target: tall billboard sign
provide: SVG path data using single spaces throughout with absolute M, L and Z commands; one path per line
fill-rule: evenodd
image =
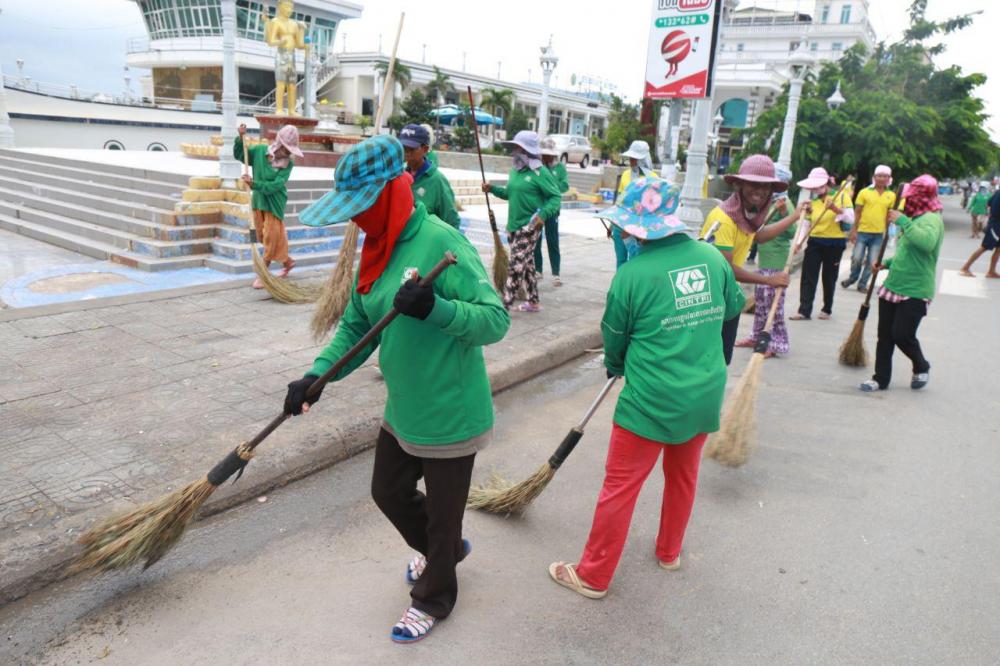
M 724 0 L 654 0 L 648 48 L 644 97 L 654 99 L 697 99 L 711 97 L 717 39 Z

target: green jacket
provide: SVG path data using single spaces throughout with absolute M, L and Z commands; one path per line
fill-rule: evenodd
M 902 232 L 894 256 L 884 260 L 883 264 L 889 269 L 889 274 L 884 283 L 885 287 L 894 293 L 912 298 L 933 299 L 935 292 L 937 263 L 942 245 L 944 234 L 943 219 L 939 213 L 929 212 L 912 219 L 901 215 L 896 222 Z
M 982 187 L 971 199 L 968 206 L 968 209 L 971 214 L 980 215 L 984 215 L 988 213 L 988 207 L 989 195 Z
M 534 214 L 538 213 L 545 222 L 559 216 L 561 203 L 561 195 L 558 185 L 549 170 L 543 167 L 536 171 L 526 167 L 519 171 L 511 170 L 507 186 L 491 186 L 491 192 L 501 199 L 509 201 L 507 231 L 514 232 L 528 224 Z
M 797 222 L 793 224 L 775 238 L 767 242 L 758 244 L 758 267 L 762 269 L 783 270 L 786 263 L 792 240 L 794 239 L 797 231 Z M 775 209 L 765 223 L 767 225 L 776 223 L 783 219 L 786 215 Z M 792 212 L 790 202 L 788 208 L 788 215 Z
M 558 160 L 553 167 L 549 168 L 549 170 L 558 184 L 561 193 L 566 193 L 569 189 L 568 173 L 565 164 Z
M 251 205 L 253 209 L 269 211 L 278 219 L 283 220 L 287 201 L 287 189 L 286 185 L 294 164 L 290 159 L 289 166 L 281 169 L 275 169 L 271 164 L 267 154 L 267 147 L 262 145 L 248 147 L 249 165 L 252 169 L 253 184 Z M 234 159 L 244 164 L 243 145 L 241 137 L 237 135 L 233 148 Z
M 715 247 L 681 234 L 645 243 L 637 256 L 619 268 L 612 281 L 601 326 L 604 341 L 605 365 L 611 372 L 626 377 L 614 415 L 614 423 L 640 436 L 662 443 L 681 444 L 698 434 L 717 431 L 727 377 L 721 337 L 723 322 L 739 315 L 746 300 L 726 259 Z
M 416 271 L 425 276 L 449 249 L 459 259 L 434 282 L 436 305 L 425 321 L 401 315 L 333 379 L 338 381 L 355 370 L 380 346 L 379 363 L 387 389 L 384 419 L 399 436 L 412 444 L 431 446 L 461 442 L 488 431 L 493 426 L 493 403 L 481 346 L 499 342 L 510 328 L 510 318 L 494 289 L 475 248 L 457 230 L 428 213 L 419 202 L 395 246 L 387 266 L 368 294 L 360 295 L 355 290 L 330 344 L 319 354 L 309 374 L 321 376 L 382 317 L 393 307 L 393 299 L 402 283 Z
M 461 222 L 455 206 L 455 199 L 454 194 L 447 179 L 429 159 L 427 163 L 428 167 L 414 182 L 412 188 L 415 200 L 424 203 L 428 213 L 436 216 L 457 229 Z

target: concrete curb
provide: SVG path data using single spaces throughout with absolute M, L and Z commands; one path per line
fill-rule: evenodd
M 328 438 L 312 437 L 289 456 L 268 456 L 266 451 L 248 467 L 248 471 L 238 484 L 228 484 L 218 489 L 201 511 L 196 520 L 219 513 L 365 451 L 373 446 L 382 420 L 383 403 L 361 411 L 356 411 L 351 419 L 338 423 Z M 602 344 L 598 321 L 593 321 L 592 325 L 540 344 L 529 352 L 488 364 L 488 369 L 492 390 L 496 394 L 563 364 Z M 52 548 L 48 554 L 33 561 L 31 565 L 0 584 L 0 605 L 15 601 L 65 578 L 65 570 L 79 551 L 74 541 Z

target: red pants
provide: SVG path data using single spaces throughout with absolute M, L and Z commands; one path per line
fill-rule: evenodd
M 671 562 L 678 558 L 693 505 L 702 450 L 708 434 L 699 434 L 683 444 L 665 444 L 644 438 L 615 424 L 611 437 L 606 465 L 606 477 L 598 498 L 592 529 L 577 569 L 579 576 L 588 586 L 601 590 L 608 589 L 621 556 L 639 492 L 662 451 L 665 484 L 658 535 L 656 541 L 656 556 L 660 561 Z

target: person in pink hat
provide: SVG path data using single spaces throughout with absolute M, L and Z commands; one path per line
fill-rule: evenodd
M 755 239 L 759 245 L 776 238 L 794 224 L 802 210 L 802 205 L 781 221 L 765 226 L 773 195 L 788 190 L 788 184 L 777 177 L 773 161 L 767 155 L 751 155 L 743 161 L 737 174 L 726 174 L 724 180 L 735 188 L 733 194 L 708 214 L 700 235 L 714 245 L 725 257 L 732 267 L 737 281 L 746 284 L 760 284 L 772 287 L 788 287 L 789 274 L 781 270 L 769 275 L 747 270 L 744 266 Z M 724 356 L 728 366 L 731 361 L 738 330 L 739 315 L 723 323 L 723 336 Z
M 800 301 L 798 312 L 788 319 L 799 321 L 810 320 L 818 284 L 822 281 L 823 293 L 823 306 L 818 318 L 825 320 L 831 318 L 833 304 L 842 256 L 847 244 L 846 220 L 853 222 L 853 210 L 852 193 L 846 188 L 831 197 L 830 190 L 834 180 L 822 166 L 812 169 L 807 178 L 798 182 L 799 187 L 810 192 L 812 199 L 809 203 L 810 233 L 804 256 L 800 284 Z
M 264 246 L 264 261 L 268 265 L 274 260 L 284 265 L 278 277 L 286 277 L 296 262 L 290 257 L 286 230 L 283 222 L 287 200 L 287 183 L 294 165 L 290 156 L 303 157 L 299 145 L 298 129 L 292 125 L 285 125 L 278 131 L 270 146 L 251 146 L 246 152 L 247 163 L 253 172 L 242 177 L 252 192 L 251 205 L 253 221 L 257 236 Z M 234 158 L 244 163 L 244 138 L 247 130 L 246 125 L 240 124 L 233 148 Z M 258 277 L 253 284 L 254 289 L 263 289 L 263 284 Z

